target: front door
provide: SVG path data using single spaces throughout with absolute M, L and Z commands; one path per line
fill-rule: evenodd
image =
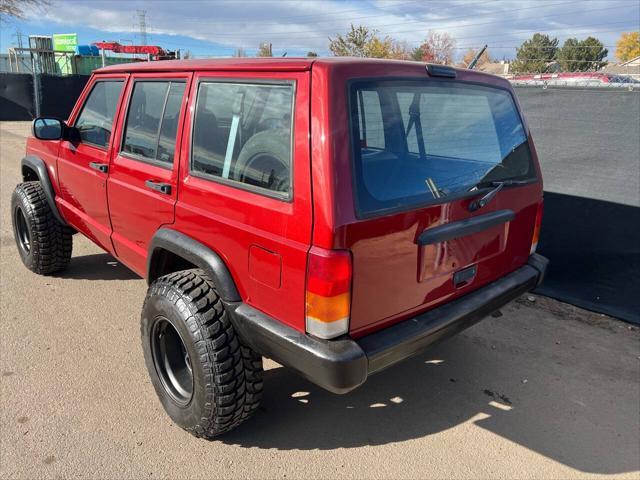
M 118 258 L 141 276 L 145 276 L 148 245 L 155 232 L 163 225 L 173 223 L 177 189 L 178 154 L 184 113 L 183 106 L 192 74 L 133 74 L 126 90 L 127 106 L 117 131 L 107 188 L 111 222 L 113 228 L 112 241 Z
M 58 160 L 58 172 L 61 197 L 59 203 L 64 215 L 74 226 L 100 246 L 109 252 L 113 251 L 110 239 L 111 231 L 107 201 L 106 185 L 112 140 L 112 128 L 115 122 L 126 76 L 122 75 L 101 75 L 89 85 L 81 108 L 72 114 L 69 123 L 74 126 L 77 134 L 72 138 L 61 142 Z

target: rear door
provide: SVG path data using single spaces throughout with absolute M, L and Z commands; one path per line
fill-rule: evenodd
M 114 157 L 111 163 L 108 184 L 108 197 L 111 220 L 113 228 L 112 240 L 118 258 L 139 274 L 145 276 L 148 244 L 156 231 L 163 225 L 173 223 L 177 190 L 180 138 L 184 116 L 184 107 L 191 77 L 191 73 L 173 74 L 133 74 L 129 83 L 126 94 L 126 104 L 114 143 Z
M 509 91 L 494 87 L 454 81 L 428 80 L 355 81 L 350 88 L 354 188 L 357 220 L 346 227 L 346 238 L 353 255 L 354 273 L 351 332 L 360 333 L 451 300 L 490 282 L 521 266 L 528 258 L 537 207 L 541 192 L 526 133 L 515 103 Z M 470 205 L 499 185 L 499 181 L 507 181 L 488 204 L 476 210 Z

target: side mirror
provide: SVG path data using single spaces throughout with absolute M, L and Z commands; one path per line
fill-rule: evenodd
M 32 128 L 34 137 L 43 140 L 58 140 L 62 138 L 64 133 L 64 124 L 62 120 L 54 118 L 46 118 L 38 117 L 33 122 Z

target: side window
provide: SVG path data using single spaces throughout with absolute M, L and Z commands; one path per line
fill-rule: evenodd
M 87 98 L 75 125 L 79 133 L 81 141 L 103 147 L 106 147 L 109 143 L 114 118 L 123 84 L 123 81 L 101 81 L 96 83 Z
M 139 81 L 134 84 L 127 115 L 122 152 L 168 164 L 173 164 L 177 128 L 185 83 L 181 82 Z
M 191 154 L 191 171 L 236 182 L 272 192 L 282 196 L 288 196 L 290 191 L 293 88 L 292 84 L 249 84 L 204 82 L 199 85 L 194 123 Z

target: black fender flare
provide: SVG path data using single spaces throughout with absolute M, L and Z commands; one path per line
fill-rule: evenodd
M 229 303 L 240 302 L 241 298 L 230 272 L 222 258 L 210 248 L 186 235 L 170 228 L 161 228 L 154 234 L 149 246 L 147 264 L 147 282 L 150 283 L 160 276 L 158 272 L 161 267 L 159 251 L 165 250 L 178 256 L 204 270 L 214 281 L 217 291 L 223 301 Z
M 21 162 L 21 170 L 23 181 L 27 181 L 26 169 L 33 171 L 37 176 L 43 188 L 46 199 L 53 214 L 57 221 L 63 225 L 68 226 L 68 224 L 61 215 L 57 207 L 55 200 L 55 193 L 44 161 L 39 157 L 31 155 L 26 155 Z

